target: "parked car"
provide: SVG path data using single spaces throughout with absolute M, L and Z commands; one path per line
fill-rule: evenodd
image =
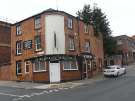
M 106 66 L 104 69 L 104 73 L 103 71 L 104 75 L 105 76 L 113 76 L 117 77 L 118 76 L 126 73 L 126 68 L 123 67 L 119 65 L 109 65 L 111 66 Z

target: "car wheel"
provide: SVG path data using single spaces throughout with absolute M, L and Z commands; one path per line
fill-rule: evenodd
M 124 70 L 124 74 L 126 74 L 126 70 Z
M 120 76 L 119 75 L 119 72 L 117 72 L 116 77 Z

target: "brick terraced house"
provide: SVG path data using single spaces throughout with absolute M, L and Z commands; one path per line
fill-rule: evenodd
M 28 81 L 43 82 L 58 82 L 70 80 L 75 80 L 80 79 L 89 78 L 96 74 L 96 73 L 102 69 L 103 63 L 103 43 L 102 36 L 96 37 L 94 36 L 94 32 L 92 26 L 88 25 L 90 26 L 85 25 L 83 21 L 65 12 L 61 11 L 57 11 L 52 9 L 47 10 L 16 23 L 12 25 L 11 49 L 12 51 L 11 58 L 12 76 L 12 80 Z
M 6 22 L 0 21 L 0 79 L 3 80 L 9 80 L 10 78 L 10 70 L 11 56 L 11 24 Z

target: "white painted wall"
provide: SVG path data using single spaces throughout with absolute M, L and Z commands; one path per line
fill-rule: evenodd
M 65 54 L 65 39 L 64 24 L 64 16 L 60 15 L 46 15 L 45 18 L 45 41 L 46 45 L 45 43 L 46 50 L 46 54 Z M 54 33 L 56 33 L 56 47 L 55 49 L 54 42 Z

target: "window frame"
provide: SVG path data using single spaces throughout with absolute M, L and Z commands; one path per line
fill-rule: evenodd
M 70 17 L 68 17 L 67 22 L 67 26 L 69 29 L 73 29 L 73 19 Z
M 88 33 L 89 32 L 88 25 L 84 24 L 84 33 Z
M 87 52 L 91 52 L 90 45 L 90 42 L 89 41 L 85 41 L 84 46 L 84 51 Z M 89 47 L 85 47 L 87 46 L 86 42 L 87 43 L 89 44 Z M 88 50 L 86 50 L 87 48 Z M 88 49 L 88 48 L 89 48 L 90 49 Z
M 41 27 L 41 16 L 37 16 L 36 18 L 35 16 L 34 23 L 34 28 L 36 29 L 40 29 Z
M 74 37 L 69 37 L 68 42 L 68 50 L 70 50 L 74 51 L 75 49 L 75 42 Z
M 23 49 L 27 50 L 27 49 L 32 49 L 32 40 L 27 40 L 23 42 Z M 25 46 L 27 46 L 26 48 Z M 28 45 L 25 45 L 28 44 Z M 28 47 L 29 46 L 29 47 Z
M 21 24 L 17 24 L 19 25 L 16 25 L 16 36 L 18 36 L 22 35 L 21 26 Z
M 35 51 L 38 51 L 42 50 L 41 43 L 41 35 L 36 35 L 34 38 L 34 43 Z M 36 38 L 38 37 L 39 38 L 39 42 L 37 44 Z M 40 45 L 39 49 L 38 46 L 38 45 Z
M 20 60 L 18 61 L 16 61 L 16 75 L 18 75 L 22 74 L 22 61 Z M 19 68 L 18 70 L 19 65 L 18 67 L 19 64 L 20 62 L 21 67 L 20 65 L 21 73 L 18 72 Z
M 65 71 L 77 71 L 78 69 L 78 65 L 76 60 L 74 61 L 63 61 L 63 69 Z M 65 66 L 65 62 L 70 63 L 69 66 L 70 64 L 70 68 L 66 69 L 64 68 Z M 76 68 L 77 69 L 73 69 L 72 66 L 71 62 L 75 62 Z
M 25 61 L 25 74 L 31 73 L 30 72 L 30 63 L 31 65 L 30 61 Z M 26 66 L 29 66 L 29 72 L 26 71 Z
M 16 41 L 16 55 L 21 55 L 22 53 L 23 46 L 22 45 L 22 40 L 18 40 L 20 41 Z M 19 53 L 19 51 L 20 51 L 20 52 Z
M 43 72 L 47 71 L 46 66 L 46 62 L 45 61 L 37 60 L 36 62 L 35 60 L 33 72 Z M 40 66 L 41 66 L 42 61 L 44 64 L 44 70 L 39 70 L 34 69 L 36 68 L 36 64 L 38 61 L 38 65 L 39 66 L 39 64 L 40 62 Z M 41 68 L 40 69 L 42 68 L 40 67 L 37 67 L 39 68 L 37 69 Z

